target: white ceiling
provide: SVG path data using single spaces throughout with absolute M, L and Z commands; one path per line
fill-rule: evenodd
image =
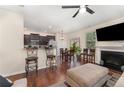
M 30 6 L 15 6 L 20 8 L 14 8 L 14 11 L 21 10 L 21 13 L 25 13 L 24 14 L 24 19 L 25 27 L 32 29 L 36 31 L 51 32 L 60 32 L 62 29 L 66 34 L 66 32 L 77 31 L 81 29 L 86 28 L 90 26 L 93 26 L 103 22 L 115 19 L 122 17 L 124 17 L 124 6 L 114 5 L 91 5 L 88 7 L 95 11 L 95 14 L 92 15 L 88 13 L 87 12 L 83 14 L 79 14 L 74 18 L 72 18 L 73 14 L 78 10 L 76 9 L 62 9 L 61 6 L 53 5 L 32 5 Z M 23 12 L 22 11 L 23 9 Z

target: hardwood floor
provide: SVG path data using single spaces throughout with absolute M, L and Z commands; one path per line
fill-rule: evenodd
M 28 80 L 27 84 L 28 82 L 28 87 L 46 87 L 61 81 L 65 81 L 65 78 L 67 69 L 82 65 L 84 63 L 77 62 L 75 63 L 71 62 L 73 63 L 64 62 L 60 63 L 62 62 L 58 63 L 58 66 L 56 70 L 47 69 L 43 69 L 39 70 L 37 76 L 35 72 L 30 72 L 28 76 L 27 77 L 27 82 Z M 26 74 L 25 76 L 25 73 L 16 75 L 12 76 L 9 76 L 8 78 L 13 81 L 23 78 L 25 78 Z M 111 70 L 110 70 L 110 74 L 118 76 L 122 75 L 120 74 L 122 73 L 117 71 Z
M 27 75 L 28 87 L 44 87 L 49 86 L 60 81 L 64 81 L 65 79 L 67 69 L 75 67 L 80 65 L 83 64 L 79 62 L 73 63 L 74 62 L 70 63 L 66 62 L 61 62 L 63 63 L 59 63 L 57 68 L 56 70 L 46 69 L 42 69 L 38 71 L 38 75 L 37 76 L 35 72 L 30 72 L 28 76 Z M 25 78 L 25 74 L 23 73 L 24 74 L 20 74 L 8 77 L 10 80 L 14 81 L 21 78 Z

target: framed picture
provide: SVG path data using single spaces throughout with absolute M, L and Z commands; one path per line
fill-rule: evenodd
M 95 48 L 96 42 L 96 33 L 94 32 L 88 32 L 86 35 L 86 47 L 89 48 Z
M 70 46 L 74 43 L 76 42 L 76 46 L 79 46 L 80 48 L 80 38 L 78 37 L 79 38 L 74 38 L 70 39 Z

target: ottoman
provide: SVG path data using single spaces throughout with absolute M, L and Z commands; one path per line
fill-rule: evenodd
M 108 72 L 109 72 L 108 68 L 107 68 L 97 65 L 89 63 L 85 64 L 81 66 L 77 67 L 67 70 L 66 83 L 68 83 L 70 86 L 75 87 L 90 87 L 94 86 L 95 87 L 99 87 L 103 85 L 108 79 L 109 77 Z

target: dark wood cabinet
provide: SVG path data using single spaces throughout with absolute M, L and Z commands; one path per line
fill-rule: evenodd
M 48 40 L 52 40 L 51 39 L 55 40 L 55 36 L 47 35 Z
M 31 45 L 39 45 L 40 35 L 38 34 L 32 34 L 31 32 Z
M 31 32 L 31 40 L 39 40 L 40 36 L 39 34 L 32 34 Z
M 24 45 L 30 45 L 30 39 L 31 41 L 30 36 L 30 35 L 24 35 Z
M 47 45 L 48 43 L 51 39 L 55 40 L 55 36 L 48 35 L 46 36 L 40 36 L 39 34 L 35 34 L 31 33 L 30 35 L 24 35 L 24 45 L 25 47 L 34 46 L 38 46 Z
M 40 36 L 40 43 L 38 44 L 43 45 L 47 45 L 48 43 L 48 38 L 45 36 Z

